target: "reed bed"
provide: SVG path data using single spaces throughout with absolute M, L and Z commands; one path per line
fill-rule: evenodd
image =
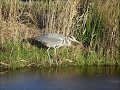
M 61 48 L 58 53 L 58 57 L 59 65 L 64 65 L 62 66 L 69 65 L 120 65 L 120 13 L 119 0 L 30 0 L 26 1 L 22 0 L 0 0 L 0 67 L 3 68 L 14 68 L 25 67 L 36 66 L 38 67 L 43 66 L 47 66 L 48 64 L 48 57 L 46 51 L 46 49 L 39 48 L 31 44 L 31 39 L 40 34 L 47 32 L 52 32 L 61 33 L 65 35 L 66 36 L 70 35 L 74 35 L 81 43 L 81 45 L 75 45 L 69 48 Z M 53 53 L 52 49 L 50 53 Z

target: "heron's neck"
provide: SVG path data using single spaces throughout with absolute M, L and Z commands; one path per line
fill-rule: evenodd
M 71 42 L 69 38 L 67 38 L 66 41 L 67 46 L 70 46 L 71 44 Z

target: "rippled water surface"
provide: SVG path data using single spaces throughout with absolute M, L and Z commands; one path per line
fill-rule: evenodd
M 120 90 L 120 67 L 63 67 L 59 68 L 34 68 L 26 69 L 12 70 L 4 72 L 0 72 L 0 90 Z

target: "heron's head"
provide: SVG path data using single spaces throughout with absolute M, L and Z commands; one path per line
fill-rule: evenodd
M 78 42 L 74 36 L 69 36 L 69 40 L 77 43 L 81 43 L 79 41 Z

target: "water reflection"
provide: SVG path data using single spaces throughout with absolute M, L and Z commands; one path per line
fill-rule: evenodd
M 13 70 L 9 71 L 5 73 L 1 73 L 0 76 L 0 90 L 102 90 L 100 89 L 107 90 L 116 90 L 120 89 L 120 67 L 92 67 L 88 66 L 90 67 L 68 67 L 46 68 L 33 68 L 29 69 Z

